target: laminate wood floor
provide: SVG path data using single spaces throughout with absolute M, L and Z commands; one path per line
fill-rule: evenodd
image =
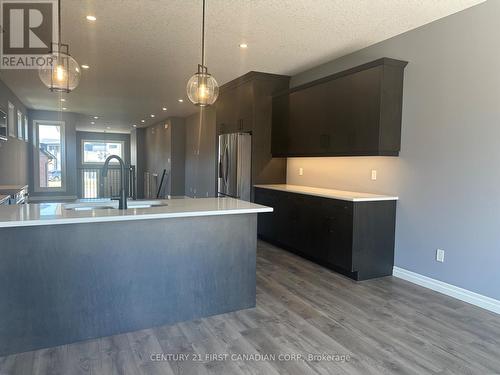
M 48 374 L 53 375 L 108 374 L 299 374 L 500 374 L 500 316 L 396 278 L 390 277 L 362 282 L 355 282 L 268 244 L 259 241 L 257 275 L 257 308 L 250 309 L 193 321 L 4 357 L 0 358 L 0 374 Z M 210 357 L 218 353 L 218 358 Z

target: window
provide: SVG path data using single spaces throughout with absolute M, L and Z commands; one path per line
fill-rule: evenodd
M 17 112 L 17 138 L 21 140 L 23 140 L 23 115 L 21 111 L 19 109 Z
M 4 111 L 0 109 L 0 140 L 6 141 L 7 139 L 8 132 L 7 125 L 7 115 Z
M 8 132 L 9 136 L 15 138 L 16 134 L 15 133 L 15 108 L 13 104 L 9 102 L 8 103 Z
M 35 151 L 34 155 L 35 161 L 35 178 L 37 191 L 64 191 L 65 187 L 65 153 L 64 130 L 64 123 L 60 122 L 50 122 L 34 121 L 35 135 Z
M 24 138 L 25 142 L 28 142 L 28 119 L 26 115 L 24 118 Z
M 107 157 L 111 155 L 116 155 L 123 159 L 123 154 L 124 146 L 123 142 L 117 141 L 104 141 L 86 140 L 82 140 L 83 145 L 82 150 L 83 155 L 82 159 L 84 164 L 103 164 Z M 116 159 L 112 159 L 110 163 L 117 163 Z

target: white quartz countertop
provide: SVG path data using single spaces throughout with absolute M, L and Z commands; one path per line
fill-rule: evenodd
M 371 193 L 357 192 L 339 190 L 320 188 L 304 186 L 283 184 L 278 184 L 274 185 L 254 185 L 255 187 L 282 191 L 316 196 L 355 202 L 375 201 L 398 200 L 397 196 L 380 195 Z
M 161 201 L 164 206 L 145 208 L 130 208 L 126 210 L 119 210 L 115 208 L 80 210 L 68 209 L 69 206 L 75 208 L 75 204 L 53 203 L 28 204 L 0 207 L 0 228 L 13 227 L 80 223 L 111 222 L 133 220 L 141 220 L 220 215 L 243 214 L 266 212 L 273 212 L 272 208 L 232 198 L 206 198 L 188 199 L 174 199 Z M 108 205 L 117 206 L 117 201 L 104 203 Z M 76 204 L 76 206 L 89 206 L 86 202 Z M 102 205 L 102 202 L 94 202 L 95 206 Z M 136 204 L 142 201 L 129 201 Z

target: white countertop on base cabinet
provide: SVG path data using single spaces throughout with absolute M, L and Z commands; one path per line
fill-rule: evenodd
M 284 184 L 276 184 L 274 185 L 254 185 L 255 187 L 260 188 L 283 191 L 292 193 L 296 193 L 316 196 L 334 199 L 356 202 L 377 201 L 398 200 L 397 196 L 382 195 L 378 194 L 359 192 L 346 191 L 340 190 L 320 188 L 304 186 Z

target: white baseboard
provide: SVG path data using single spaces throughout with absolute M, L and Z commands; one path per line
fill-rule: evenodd
M 393 276 L 406 280 L 413 283 L 430 289 L 455 298 L 490 311 L 500 314 L 500 301 L 459 287 L 434 279 L 422 275 L 399 267 L 393 267 Z

